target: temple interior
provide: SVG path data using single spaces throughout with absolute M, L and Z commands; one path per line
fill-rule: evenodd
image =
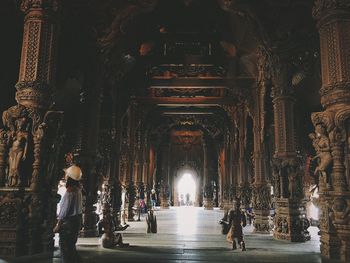
M 77 248 L 84 262 L 350 262 L 350 0 L 1 0 L 0 27 L 3 36 L 0 45 L 0 178 L 0 262 L 61 262 L 57 236 L 53 233 L 58 205 L 65 190 L 65 169 L 74 164 L 82 169 L 83 213 Z M 232 251 L 219 222 L 237 203 L 249 222 L 243 230 L 247 251 Z

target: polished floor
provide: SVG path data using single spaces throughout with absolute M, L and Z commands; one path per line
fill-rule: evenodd
M 232 251 L 229 243 L 225 240 L 225 236 L 220 233 L 221 229 L 219 222 L 223 215 L 223 210 L 206 211 L 202 208 L 184 207 L 179 207 L 166 210 L 156 210 L 158 229 L 158 234 L 147 234 L 145 215 L 141 215 L 141 222 L 128 222 L 132 226 L 123 232 L 124 242 L 131 244 L 126 248 L 105 249 L 100 246 L 99 238 L 82 238 L 78 240 L 78 249 L 84 263 L 102 262 L 106 263 L 137 262 L 210 262 L 238 262 L 242 263 L 265 262 L 277 263 L 288 262 L 308 263 L 325 262 L 333 263 L 338 261 L 322 260 L 319 251 L 319 238 L 317 234 L 318 229 L 313 227 L 309 229 L 312 236 L 312 240 L 305 243 L 292 243 L 274 240 L 271 235 L 256 234 L 252 232 L 252 227 L 248 226 L 244 229 L 247 251 L 243 252 L 239 250 Z M 60 259 L 59 249 L 56 249 L 53 259 L 46 259 L 38 257 L 22 258 L 12 262 L 59 263 Z M 7 262 L 0 259 L 0 263 Z

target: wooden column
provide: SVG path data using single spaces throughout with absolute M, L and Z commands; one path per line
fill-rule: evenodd
M 213 188 L 210 176 L 208 173 L 208 152 L 207 141 L 206 143 L 203 139 L 203 168 L 204 194 L 203 203 L 204 209 L 208 210 L 212 210 L 213 208 Z
M 321 246 L 321 254 L 328 258 L 340 259 L 346 262 L 350 262 L 350 221 L 349 216 L 350 198 L 349 183 L 346 177 L 349 170 L 349 159 L 344 153 L 349 153 L 350 137 L 349 123 L 350 111 L 350 38 L 350 2 L 338 0 L 325 0 L 323 1 L 316 1 L 313 10 L 313 16 L 317 21 L 320 37 L 322 78 L 321 101 L 324 111 L 312 114 L 312 121 L 315 127 L 315 133 L 310 136 L 313 140 L 313 144 L 319 157 L 319 165 L 317 169 L 320 183 L 319 188 Z
M 98 179 L 98 175 L 96 172 L 96 162 L 99 136 L 100 130 L 101 106 L 103 99 L 103 94 L 102 96 L 104 85 L 103 76 L 104 66 L 101 59 L 97 59 L 94 69 L 95 73 L 91 77 L 92 86 L 87 97 L 87 103 L 89 106 L 87 113 L 88 117 L 85 123 L 85 129 L 80 157 L 82 171 L 85 176 L 83 178 L 84 193 L 83 210 L 83 226 L 79 236 L 86 237 L 93 237 L 98 236 L 97 223 L 97 219 L 95 211 L 96 209 L 94 205 L 97 201 Z
M 270 62 L 272 69 L 272 78 L 273 88 L 272 93 L 274 110 L 275 142 L 274 164 L 280 183 L 280 195 L 276 197 L 276 217 L 275 222 L 276 226 L 274 230 L 274 238 L 296 242 L 299 241 L 304 241 L 304 236 L 301 229 L 302 227 L 299 208 L 301 204 L 301 200 L 303 196 L 302 181 L 302 171 L 296 155 L 295 127 L 294 124 L 294 108 L 295 100 L 291 83 L 290 72 L 289 65 L 286 58 L 283 58 L 283 54 L 272 54 Z
M 161 183 L 160 195 L 161 203 L 161 208 L 165 209 L 169 209 L 170 197 L 170 183 L 169 185 L 170 175 L 170 162 L 169 158 L 170 154 L 170 145 L 171 144 L 168 143 L 161 145 L 161 152 L 162 156 L 161 163 L 162 170 L 161 171 L 161 178 L 162 176 Z
M 136 152 L 137 147 L 136 128 L 137 122 L 136 124 L 137 112 L 137 104 L 135 101 L 131 101 L 129 108 L 128 117 L 129 115 L 128 122 L 128 152 L 130 167 L 129 174 L 128 172 L 126 180 L 127 200 L 127 215 L 128 221 L 134 221 L 134 216 L 135 214 L 133 209 L 135 205 L 136 197 L 137 186 L 135 180 L 135 176 L 137 172 L 136 165 L 135 167 L 136 158 L 137 150 Z
M 266 179 L 265 170 L 265 160 L 263 157 L 264 152 L 262 136 L 263 129 L 262 124 L 264 121 L 264 114 L 262 111 L 264 100 L 262 91 L 264 90 L 264 80 L 260 80 L 258 87 L 254 91 L 254 105 L 252 105 L 253 119 L 254 152 L 254 182 L 252 194 L 252 203 L 255 215 L 254 224 L 254 231 L 259 233 L 263 233 L 267 234 L 270 233 L 269 222 L 268 217 L 270 213 L 271 201 L 271 197 L 270 188 L 267 183 Z
M 22 50 L 18 83 L 16 85 L 16 100 L 18 104 L 3 112 L 3 127 L 0 131 L 0 201 L 0 257 L 9 258 L 40 253 L 53 253 L 53 235 L 52 231 L 55 219 L 56 208 L 55 195 L 57 172 L 56 158 L 60 153 L 60 142 L 57 138 L 60 132 L 60 127 L 62 120 L 62 112 L 47 111 L 52 102 L 51 98 L 55 82 L 55 70 L 58 24 L 58 13 L 60 1 L 56 0 L 37 1 L 31 0 L 22 0 L 21 9 L 24 13 L 24 25 Z
M 244 207 L 249 207 L 251 202 L 252 192 L 251 187 L 248 182 L 248 177 L 245 160 L 246 143 L 246 120 L 247 112 L 245 104 L 240 104 L 238 110 L 237 119 L 238 123 L 239 139 L 239 155 L 238 159 L 239 171 L 238 179 L 239 185 L 239 196 L 241 200 L 241 205 Z

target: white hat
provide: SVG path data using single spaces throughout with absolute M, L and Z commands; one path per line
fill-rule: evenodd
M 66 178 L 69 177 L 74 180 L 79 181 L 80 181 L 82 177 L 82 173 L 81 169 L 77 166 L 75 165 L 70 166 L 69 168 L 65 169 L 64 170 L 66 174 Z

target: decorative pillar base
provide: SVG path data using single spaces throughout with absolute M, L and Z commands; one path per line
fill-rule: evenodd
M 207 210 L 213 210 L 213 199 L 211 198 L 204 198 L 203 203 L 204 209 Z
M 170 188 L 169 184 L 163 183 L 161 183 L 160 200 L 160 207 L 163 209 L 169 209 L 170 203 Z
M 299 207 L 300 205 L 300 200 L 294 200 L 286 198 L 276 198 L 276 206 L 275 227 L 273 237 L 278 240 L 285 240 L 293 242 L 302 242 L 306 241 L 302 230 L 302 226 Z
M 254 231 L 255 233 L 268 234 L 270 233 L 270 226 L 268 217 L 270 213 L 270 210 L 254 210 L 255 216 L 253 226 L 254 224 Z
M 95 196 L 89 195 L 91 196 L 86 196 L 84 209 L 83 212 L 83 227 L 81 231 L 80 232 L 80 237 L 97 237 L 98 235 L 97 222 L 97 215 L 95 212 L 95 208 L 93 205 L 95 201 L 97 198 L 95 200 Z
M 36 193 L 34 193 L 27 188 L 25 189 L 14 188 L 10 189 L 0 188 L 0 214 L 4 216 L 0 216 L 0 257 L 10 259 L 21 256 L 27 256 L 37 254 L 44 254 L 48 256 L 53 253 L 54 245 L 53 235 L 52 231 L 55 218 L 54 216 L 56 207 L 56 202 L 53 196 L 48 195 L 40 196 Z M 46 221 L 45 227 L 38 227 L 42 226 L 44 221 Z
M 83 227 L 79 234 L 80 237 L 98 237 L 97 221 L 97 217 L 95 212 L 93 211 L 89 212 L 91 213 L 87 213 L 83 214 Z

